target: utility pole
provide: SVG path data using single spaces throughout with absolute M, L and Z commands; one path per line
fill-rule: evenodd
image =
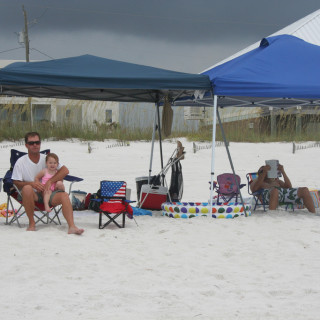
M 26 11 L 24 7 L 24 5 L 22 5 L 22 8 L 24 16 L 24 29 L 23 33 L 24 37 L 24 41 L 26 54 L 26 62 L 29 62 L 29 45 L 28 28 L 27 15 Z
M 28 31 L 28 27 L 27 14 L 23 4 L 22 7 L 22 8 L 24 16 L 24 30 L 23 32 L 26 56 L 26 62 L 29 62 L 29 42 Z M 30 121 L 31 129 L 33 129 L 33 122 L 32 101 L 31 97 L 28 97 L 27 102 L 27 106 L 29 111 L 30 109 Z

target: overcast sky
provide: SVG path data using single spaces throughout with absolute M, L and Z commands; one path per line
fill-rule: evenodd
M 30 60 L 43 60 L 89 54 L 107 58 L 185 72 L 199 72 L 255 42 L 271 34 L 320 8 L 320 0 L 151 0 L 27 0 L 23 1 L 13 0 L 0 0 L 0 59 L 26 59 L 24 46 L 18 42 L 18 33 L 24 29 L 23 3 L 27 12 L 30 44 Z

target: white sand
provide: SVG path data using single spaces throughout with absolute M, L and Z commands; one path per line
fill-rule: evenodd
M 153 217 L 143 216 L 136 217 L 138 228 L 133 220 L 127 220 L 126 229 L 111 228 L 98 230 L 98 214 L 91 211 L 74 212 L 77 226 L 85 228 L 85 233 L 81 236 L 67 235 L 67 225 L 62 217 L 62 226 L 38 225 L 38 232 L 25 232 L 26 219 L 22 228 L 4 225 L 4 218 L 0 218 L 1 246 L 0 305 L 1 319 L 170 319 L 320 319 L 320 217 L 303 210 L 289 211 L 280 210 L 273 212 L 256 212 L 251 216 L 225 220 L 208 218 L 180 219 L 171 219 L 154 212 Z M 70 142 L 44 142 L 42 146 L 56 152 L 72 174 L 86 179 L 72 188 L 94 193 L 99 187 L 99 181 L 105 179 L 126 180 L 132 191 L 132 199 L 136 198 L 135 178 L 148 174 L 151 143 L 136 142 L 127 147 L 105 148 L 115 141 L 92 142 L 92 154 L 88 153 L 87 144 L 76 141 Z M 292 143 L 253 144 L 245 143 L 231 143 L 230 148 L 236 170 L 245 184 L 245 172 L 255 171 L 266 159 L 280 159 L 294 185 L 320 189 L 320 178 L 319 169 L 320 148 L 312 148 L 292 153 Z M 184 201 L 208 201 L 209 195 L 211 150 L 202 150 L 194 154 L 191 143 L 183 140 L 187 153 L 186 159 L 182 161 L 184 180 Z M 222 146 L 216 149 L 216 173 L 230 172 L 226 151 Z M 8 169 L 9 157 L 9 148 L 2 147 L 11 143 L 1 143 L 0 169 L 3 174 Z M 165 142 L 163 146 L 165 163 L 171 155 L 176 146 L 174 142 Z M 159 172 L 158 147 L 157 143 L 154 163 L 154 174 Z M 1 203 L 5 202 L 5 193 L 1 191 Z M 18 150 L 25 150 L 24 146 L 18 146 Z M 170 181 L 170 171 L 166 177 Z

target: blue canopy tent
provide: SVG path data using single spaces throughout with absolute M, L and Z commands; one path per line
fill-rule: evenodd
M 300 106 L 314 106 L 320 104 L 320 83 L 318 80 L 320 72 L 320 46 L 314 45 L 294 36 L 288 35 L 282 35 L 262 39 L 259 47 L 224 63 L 206 70 L 201 74 L 208 75 L 212 84 L 212 90 L 204 92 L 195 97 L 181 98 L 176 101 L 175 105 L 187 105 L 192 106 L 212 104 L 212 94 L 216 95 L 219 107 L 224 107 L 231 106 L 235 107 L 270 106 L 283 108 L 287 106 L 299 105 Z
M 119 101 L 132 101 L 155 102 L 158 107 L 166 96 L 175 104 L 195 106 L 213 105 L 213 139 L 211 173 L 211 182 L 213 181 L 215 152 L 214 147 L 215 140 L 216 116 L 223 131 L 217 107 L 232 106 L 267 106 L 284 107 L 288 105 L 313 106 L 320 104 L 320 82 L 318 78 L 320 74 L 320 47 L 306 42 L 293 36 L 283 35 L 263 39 L 259 47 L 245 54 L 216 67 L 206 70 L 202 75 L 193 75 L 136 65 L 89 56 L 30 63 L 18 63 L 10 65 L 0 71 L 0 95 L 8 95 L 84 99 Z M 230 163 L 234 172 L 229 150 L 226 144 Z
M 207 70 L 202 74 L 209 75 L 213 90 L 202 93 L 203 97 L 177 102 L 177 104 L 194 106 L 213 105 L 213 137 L 211 173 L 211 186 L 213 180 L 215 152 L 214 145 L 215 141 L 216 119 L 217 115 L 224 139 L 226 140 L 217 107 L 237 106 L 244 107 L 268 106 L 285 108 L 287 106 L 315 107 L 320 105 L 320 47 L 306 42 L 299 38 L 288 35 L 281 35 L 263 39 L 259 47 L 227 62 Z M 229 160 L 234 173 L 234 169 L 228 147 L 226 143 Z
M 209 76 L 213 86 L 214 94 L 220 96 L 263 97 L 309 99 L 312 101 L 320 98 L 320 87 L 319 76 L 320 66 L 319 62 L 320 52 L 320 47 L 306 42 L 304 40 L 288 35 L 283 35 L 263 39 L 259 47 L 236 58 L 223 64 L 202 73 Z
M 210 90 L 211 86 L 208 76 L 204 75 L 183 73 L 130 63 L 107 59 L 90 55 L 37 62 L 23 63 L 19 62 L 11 64 L 0 70 L 0 95 L 35 97 L 64 98 L 68 99 L 137 102 L 154 102 L 156 106 L 149 173 L 151 172 L 155 133 L 156 127 L 158 127 L 160 144 L 161 164 L 163 168 L 159 106 L 165 98 L 171 101 L 181 97 L 192 96 L 195 90 Z M 158 119 L 158 126 L 156 124 Z
M 195 90 L 210 90 L 211 86 L 208 76 L 204 75 L 183 73 L 102 58 L 89 55 L 38 62 L 23 63 L 19 62 L 13 63 L 0 70 L 0 95 L 61 98 L 71 99 L 137 102 L 160 102 L 166 96 L 173 100 L 178 97 L 191 96 Z

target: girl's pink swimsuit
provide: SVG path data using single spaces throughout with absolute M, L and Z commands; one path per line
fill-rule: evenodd
M 47 169 L 45 169 L 45 175 L 42 177 L 41 182 L 43 185 L 46 184 L 46 183 L 49 179 L 53 177 L 53 175 L 49 174 Z M 53 183 L 51 186 L 50 190 L 54 191 L 55 189 L 56 183 Z

